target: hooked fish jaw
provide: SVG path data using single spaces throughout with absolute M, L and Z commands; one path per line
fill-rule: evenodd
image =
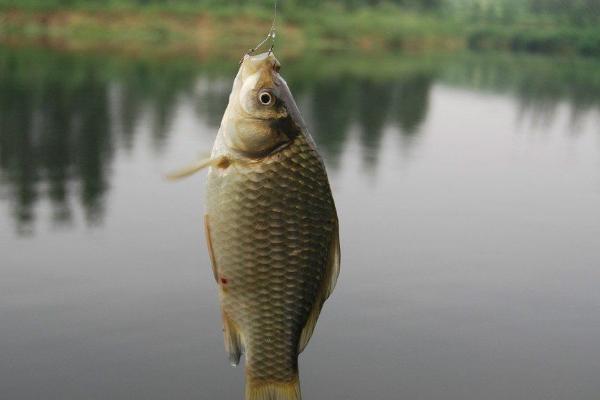
M 260 70 L 273 70 L 278 73 L 280 69 L 281 65 L 279 61 L 275 56 L 272 51 L 254 55 L 246 54 L 243 59 L 240 68 L 240 72 L 243 72 L 244 74 L 251 75 Z

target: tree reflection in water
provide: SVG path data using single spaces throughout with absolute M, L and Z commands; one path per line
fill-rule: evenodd
M 111 181 L 110 168 L 116 148 L 134 149 L 141 121 L 148 125 L 155 151 L 162 152 L 179 108 L 184 104 L 191 104 L 199 120 L 217 129 L 228 98 L 236 63 L 213 61 L 201 63 L 193 59 L 175 60 L 132 60 L 85 55 L 67 55 L 44 50 L 0 48 L 0 195 L 10 203 L 18 233 L 33 232 L 37 203 L 46 198 L 52 206 L 51 220 L 58 225 L 69 225 L 73 218 L 73 206 L 77 204 L 83 208 L 87 224 L 96 224 L 102 222 Z M 329 57 L 318 62 L 328 67 L 317 71 L 310 65 L 290 66 L 284 73 L 296 98 L 305 100 L 302 104 L 307 122 L 330 168 L 337 169 L 346 142 L 353 128 L 357 130 L 365 171 L 372 171 L 377 165 L 382 139 L 387 127 L 392 127 L 402 136 L 402 146 L 410 147 L 427 117 L 431 89 L 436 82 L 498 93 L 508 92 L 516 98 L 523 115 L 530 115 L 532 119 L 551 119 L 558 104 L 567 101 L 571 108 L 574 124 L 581 113 L 600 109 L 600 69 L 588 62 L 567 65 L 510 57 L 468 55 L 457 58 L 444 58 L 443 62 L 417 61 L 410 57 L 393 60 L 392 67 L 355 69 L 351 61 Z

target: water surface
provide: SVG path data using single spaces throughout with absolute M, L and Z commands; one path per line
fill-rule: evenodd
M 313 339 L 300 360 L 302 387 L 306 399 L 474 399 L 597 399 L 600 392 L 600 269 L 600 64 L 595 61 L 466 54 L 458 56 L 400 56 L 360 63 L 339 55 L 282 61 L 287 79 L 327 164 L 341 222 L 342 271 L 336 291 L 325 306 Z M 204 173 L 176 184 L 165 183 L 161 175 L 210 149 L 230 88 L 236 62 L 140 59 L 54 53 L 46 50 L 2 48 L 0 52 L 0 388 L 6 399 L 242 399 L 243 370 L 230 368 L 223 348 L 216 290 L 203 238 Z

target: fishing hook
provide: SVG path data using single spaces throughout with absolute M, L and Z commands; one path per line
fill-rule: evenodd
M 240 61 L 240 65 L 246 56 L 251 56 L 259 49 L 271 38 L 271 44 L 268 52 L 269 56 L 272 52 L 274 47 L 276 34 L 276 28 L 277 8 L 278 0 L 275 0 L 274 5 L 274 11 L 272 23 L 271 27 L 266 37 L 261 41 L 254 47 L 249 50 Z

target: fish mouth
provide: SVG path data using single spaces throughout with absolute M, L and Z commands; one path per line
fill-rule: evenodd
M 275 56 L 273 52 L 266 52 L 254 55 L 250 55 L 246 54 L 242 60 L 240 67 L 240 71 L 241 70 L 245 71 L 244 75 L 248 76 L 253 74 L 262 70 L 264 72 L 270 71 L 277 73 L 280 71 L 281 65 L 279 61 Z
M 278 71 L 279 67 L 280 69 L 280 64 L 278 60 L 275 56 L 273 51 L 269 51 L 261 53 L 251 55 L 246 53 L 242 59 L 242 64 L 249 62 L 255 63 L 259 63 L 264 62 L 268 60 L 272 61 L 274 70 L 276 67 Z

